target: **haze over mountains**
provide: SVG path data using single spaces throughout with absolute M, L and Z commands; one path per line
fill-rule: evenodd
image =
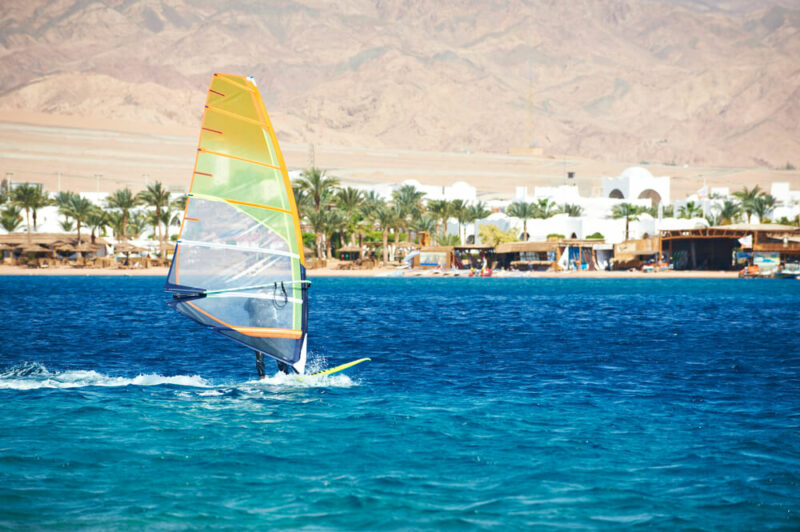
M 579 155 L 598 159 L 682 164 L 783 167 L 788 161 L 800 167 L 800 8 L 792 1 L 749 2 L 741 0 L 710 2 L 639 0 L 573 1 L 469 0 L 248 1 L 235 2 L 166 0 L 58 0 L 2 3 L 0 15 L 0 108 L 97 118 L 197 127 L 211 72 L 245 73 L 255 76 L 282 141 L 455 151 L 507 152 L 536 142 L 546 153 Z

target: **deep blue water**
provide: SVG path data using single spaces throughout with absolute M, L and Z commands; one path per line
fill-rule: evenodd
M 622 528 L 749 530 L 800 529 L 800 281 L 678 280 L 392 279 L 315 279 L 311 291 L 309 352 L 314 366 L 329 366 L 367 355 L 374 360 L 342 376 L 302 383 L 277 377 L 256 383 L 253 355 L 169 310 L 157 278 L 0 277 L 0 529 L 250 528 L 311 530 Z

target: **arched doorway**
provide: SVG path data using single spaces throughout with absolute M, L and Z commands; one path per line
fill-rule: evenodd
M 639 194 L 638 199 L 650 199 L 652 203 L 652 206 L 656 206 L 660 204 L 662 198 L 659 193 L 652 189 L 646 189 Z
M 618 189 L 614 189 L 609 193 L 609 198 L 618 199 L 625 199 L 623 193 Z

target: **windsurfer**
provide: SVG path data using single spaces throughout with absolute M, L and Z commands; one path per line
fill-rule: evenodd
M 265 379 L 265 372 L 264 353 L 259 351 L 255 351 L 256 355 L 256 366 L 259 377 L 261 380 Z M 280 361 L 276 360 L 277 365 L 280 372 L 286 374 L 291 374 L 296 373 L 291 366 Z

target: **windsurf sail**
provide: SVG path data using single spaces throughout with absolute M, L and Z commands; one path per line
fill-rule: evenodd
M 165 288 L 174 295 L 170 304 L 175 310 L 233 340 L 291 366 L 302 375 L 305 369 L 308 300 L 304 258 L 298 213 L 286 167 L 272 126 L 253 78 L 226 74 L 214 74 L 208 91 L 192 178 L 182 224 Z

